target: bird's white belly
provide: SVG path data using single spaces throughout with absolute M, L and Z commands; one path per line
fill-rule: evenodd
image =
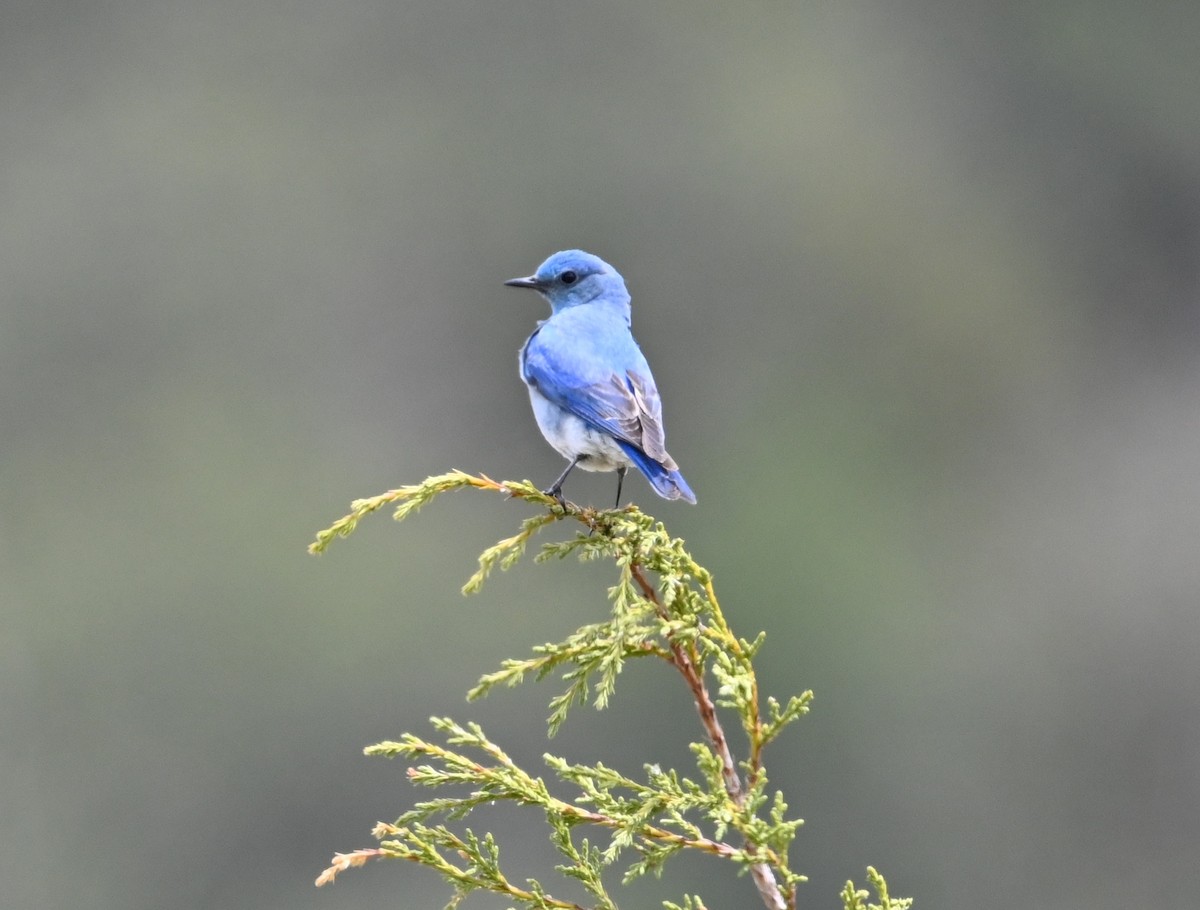
M 596 430 L 580 418 L 551 402 L 533 387 L 529 386 L 530 398 L 536 421 L 543 435 L 553 448 L 570 461 L 579 456 L 583 456 L 578 463 L 579 468 L 590 471 L 612 471 L 622 467 L 629 467 L 632 463 L 611 436 Z

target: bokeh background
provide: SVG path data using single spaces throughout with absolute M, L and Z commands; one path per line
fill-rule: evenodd
M 353 500 L 454 467 L 549 483 L 562 464 L 535 431 L 515 357 L 545 304 L 500 285 L 563 246 L 583 246 L 618 265 L 635 295 L 634 326 L 664 393 L 670 447 L 700 497 L 696 507 L 657 501 L 638 477 L 628 487 L 711 567 L 736 630 L 769 633 L 760 668 L 767 692 L 817 691 L 814 710 L 769 755 L 772 778 L 806 822 L 794 847 L 803 907 L 834 907 L 839 886 L 872 862 L 921 907 L 1113 908 L 1189 904 L 1200 891 L 1200 98 L 1200 5 L 1158 2 L 567 3 L 530 0 L 4 3 L 0 40 L 0 693 L 0 906 L 18 908 L 439 908 L 448 893 L 432 873 L 379 863 L 317 891 L 311 883 L 334 851 L 372 845 L 368 829 L 419 799 L 395 763 L 362 757 L 363 745 L 427 727 L 430 714 L 476 721 L 532 765 L 547 748 L 635 771 L 651 760 L 687 768 L 697 725 L 685 692 L 658 667 L 631 666 L 608 712 L 579 711 L 551 747 L 543 738 L 548 682 L 467 706 L 462 695 L 481 673 L 604 613 L 604 566 L 522 565 L 470 600 L 457 593 L 482 548 L 513 530 L 529 506 L 461 493 L 399 526 L 380 516 L 318 560 L 304 546 Z M 695 859 L 629 893 L 630 908 L 699 891 L 713 907 L 756 906 L 752 885 L 721 864 Z M 512 876 L 545 875 L 553 857 L 540 825 L 502 812 L 477 824 L 507 831 Z M 575 475 L 571 497 L 606 504 L 611 476 Z

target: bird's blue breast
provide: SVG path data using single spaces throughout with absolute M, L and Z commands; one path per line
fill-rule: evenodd
M 522 376 L 528 383 L 537 376 L 558 381 L 563 387 L 581 387 L 600 384 L 609 380 L 612 375 L 623 375 L 627 372 L 649 372 L 645 359 L 633 338 L 629 327 L 628 308 L 595 304 L 561 311 L 543 322 L 527 341 L 522 353 Z

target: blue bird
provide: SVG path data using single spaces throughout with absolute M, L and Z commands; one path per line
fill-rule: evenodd
M 630 297 L 621 274 L 600 258 L 576 249 L 552 254 L 531 276 L 505 281 L 505 285 L 536 290 L 551 305 L 551 317 L 541 322 L 520 351 L 520 374 L 527 386 L 537 424 L 548 443 L 570 462 L 546 493 L 562 502 L 561 485 L 575 466 L 590 471 L 616 471 L 618 475 L 617 504 L 619 508 L 623 478 L 629 465 L 637 466 L 660 497 L 696 502 L 695 496 L 666 449 L 660 398 L 648 364 L 632 335 Z

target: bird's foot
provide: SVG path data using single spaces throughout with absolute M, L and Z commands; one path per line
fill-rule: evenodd
M 550 497 L 556 500 L 560 508 L 566 511 L 567 507 L 567 503 L 561 492 L 561 488 L 557 486 L 552 487 L 541 491 L 542 495 Z

